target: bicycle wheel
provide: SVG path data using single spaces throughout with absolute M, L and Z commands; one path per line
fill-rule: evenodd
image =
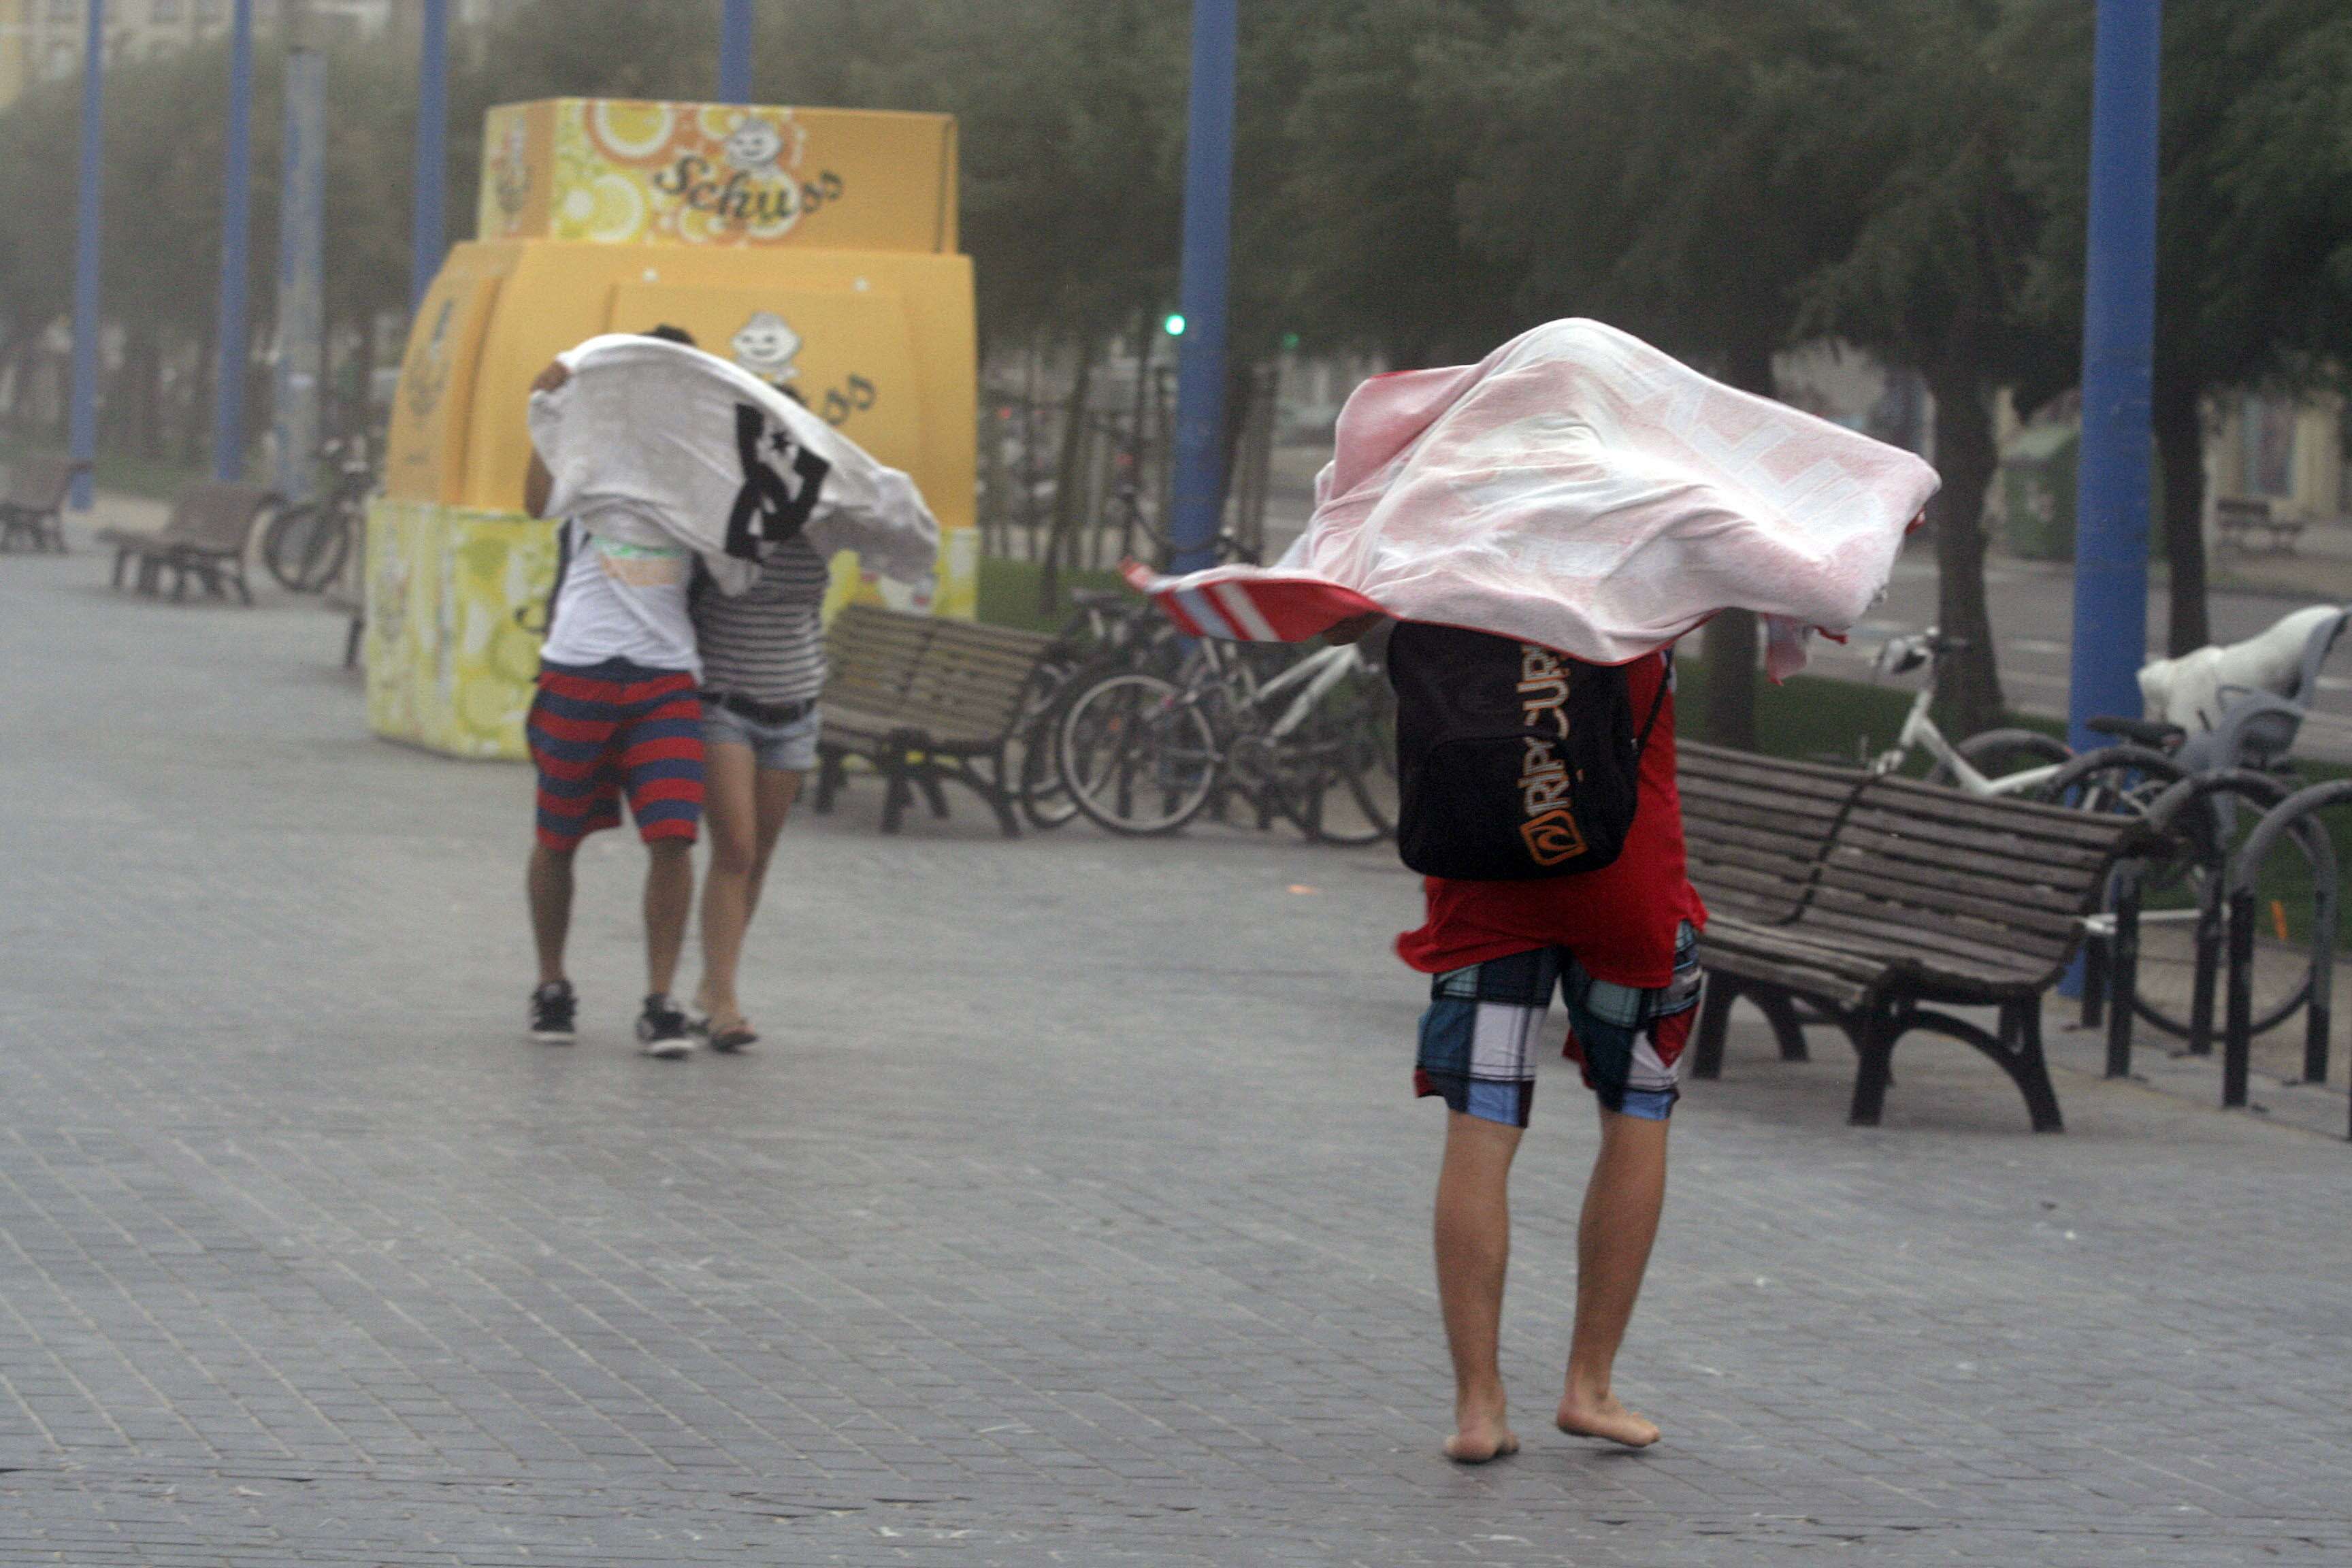
M 1070 694 L 1076 671 L 1069 665 L 1041 666 L 1024 701 L 1022 717 L 1016 725 L 1018 762 L 1013 772 L 1017 782 L 1019 807 L 1024 818 L 1036 829 L 1051 831 L 1073 819 L 1080 813 L 1061 776 L 1055 738 L 1066 698 Z
M 2034 731 L 2005 727 L 1986 731 L 1962 741 L 1957 748 L 1959 755 L 1980 773 L 1991 780 L 2035 767 L 2066 763 L 2074 754 L 2063 742 Z M 1958 780 L 1950 769 L 1939 760 L 1926 776 L 1926 782 L 1942 785 L 1957 785 Z
M 2186 775 L 2179 764 L 2164 753 L 2138 746 L 2118 745 L 2076 755 L 2025 796 L 2030 799 L 2090 812 L 2144 815 L 2158 795 Z
M 333 584 L 341 573 L 350 549 L 352 527 L 346 512 L 338 508 L 323 511 L 320 524 L 310 529 L 296 563 L 296 591 L 320 594 Z
M 1273 779 L 1277 805 L 1310 840 L 1349 847 L 1375 844 L 1393 836 L 1399 806 L 1394 732 L 1394 699 L 1384 678 L 1376 670 L 1362 670 L 1328 693 L 1303 726 L 1281 746 Z
M 266 568 L 273 579 L 290 591 L 304 592 L 303 574 L 305 563 L 319 548 L 315 536 L 329 527 L 326 515 L 319 506 L 309 503 L 278 509 L 264 526 L 261 552 Z
M 1219 770 L 1215 738 L 1204 716 L 1176 684 L 1150 675 L 1119 673 L 1096 682 L 1072 699 L 1056 731 L 1056 751 L 1062 782 L 1076 808 L 1097 825 L 1123 835 L 1150 836 L 1175 833 L 1200 812 L 1215 791 Z
M 2182 858 L 2148 869 L 2143 882 L 2135 1012 L 2152 1026 L 2180 1039 L 2190 1037 L 2200 917 L 2203 917 L 2217 942 L 2221 931 L 2224 868 L 2237 862 L 2268 801 L 2214 799 L 2181 825 L 2188 847 Z M 2335 877 L 2334 857 L 2322 824 L 2307 818 L 2273 842 L 2261 865 L 2251 868 L 2256 895 L 2257 935 L 2252 977 L 2252 1034 L 2258 1037 L 2293 1017 L 2309 997 L 2309 945 L 2325 884 Z M 2216 970 L 2212 1026 L 2218 1037 L 2222 977 Z

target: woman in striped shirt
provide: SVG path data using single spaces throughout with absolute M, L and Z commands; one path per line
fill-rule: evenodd
M 700 581 L 691 606 L 704 675 L 701 692 L 705 770 L 705 816 L 712 848 L 700 905 L 705 968 L 697 999 L 710 1046 L 721 1051 L 738 1051 L 757 1040 L 737 996 L 737 975 L 743 942 L 778 837 L 808 771 L 815 765 L 820 722 L 817 703 L 826 673 L 820 611 L 829 581 L 828 563 L 797 536 L 770 553 L 753 584 L 740 596 L 720 595 Z

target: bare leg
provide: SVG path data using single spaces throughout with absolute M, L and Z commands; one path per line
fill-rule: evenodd
M 775 843 L 799 791 L 803 774 L 755 768 L 751 749 L 733 742 L 716 742 L 706 747 L 706 808 L 710 826 L 711 853 L 702 897 L 703 971 L 697 1001 L 710 1018 L 714 1037 L 746 1026 L 736 988 L 741 951 Z
M 749 918 L 748 872 L 754 855 L 756 762 L 751 748 L 739 742 L 705 740 L 704 819 L 709 847 L 700 902 L 703 967 L 695 997 L 698 1009 L 707 1014 L 714 1009 L 714 978 L 724 970 L 727 994 L 731 999 L 732 979 Z
M 757 854 L 749 883 L 747 905 L 755 913 L 764 887 L 764 879 L 778 839 L 806 778 L 806 773 L 763 770 L 756 777 L 756 805 L 758 827 Z
M 646 930 L 648 992 L 665 995 L 671 990 L 692 904 L 694 872 L 690 840 L 671 837 L 656 839 L 647 844 L 648 866 L 644 895 L 644 917 Z
M 1654 1423 L 1620 1404 L 1612 1389 L 1612 1366 L 1632 1317 L 1658 1226 L 1665 1190 L 1668 1123 L 1602 1111 L 1601 1147 L 1587 1190 L 1580 1224 L 1577 1309 L 1564 1394 L 1556 1424 L 1570 1434 L 1602 1437 L 1639 1448 L 1654 1443 L 1661 1434 Z
M 1442 1308 L 1456 1382 L 1455 1431 L 1444 1447 L 1448 1457 L 1463 1463 L 1480 1463 L 1517 1451 L 1518 1441 L 1507 1424 L 1506 1397 L 1498 1365 L 1499 1327 L 1508 1253 L 1507 1176 L 1522 1130 L 1451 1111 L 1435 1205 L 1434 1247 Z
M 574 889 L 574 853 L 571 850 L 556 850 L 536 841 L 528 864 L 526 883 L 529 906 L 539 965 L 541 984 L 565 980 L 564 955 Z

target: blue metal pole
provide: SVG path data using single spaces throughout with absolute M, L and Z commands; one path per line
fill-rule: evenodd
M 753 24 L 753 0 L 725 0 L 720 47 L 719 101 L 746 105 L 751 100 L 751 79 Z
M 1192 571 L 1213 564 L 1223 508 L 1224 402 L 1236 44 L 1236 0 L 1193 0 L 1180 300 L 1183 327 L 1180 342 L 1171 546 L 1174 572 Z
M 2085 721 L 2101 714 L 2136 715 L 2142 706 L 2135 676 L 2145 656 L 2148 536 L 2161 14 L 2161 0 L 2099 0 L 2096 23 L 2082 384 L 2083 403 L 2077 511 L 2069 716 L 2072 741 L 2078 749 L 2099 743 Z
M 293 501 L 310 500 L 320 435 L 320 373 L 322 367 L 325 168 L 327 72 L 325 57 L 316 49 L 298 46 L 286 52 L 277 297 L 278 351 L 274 385 L 275 489 Z
M 84 53 L 79 144 L 68 456 L 78 465 L 95 461 L 97 354 L 100 318 L 104 0 L 89 0 Z M 76 510 L 88 510 L 95 501 L 92 470 L 83 467 L 73 477 L 70 500 Z
M 419 308 L 443 260 L 446 244 L 446 163 L 447 54 L 447 0 L 423 0 L 418 88 L 418 110 L 414 149 L 412 238 L 411 313 Z
M 234 0 L 229 116 L 225 153 L 222 264 L 216 325 L 214 471 L 215 479 L 231 483 L 242 478 L 244 449 L 244 395 L 248 359 L 247 309 L 251 171 L 250 128 L 252 104 L 252 0 Z

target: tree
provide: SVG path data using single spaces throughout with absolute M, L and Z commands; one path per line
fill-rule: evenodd
M 1944 484 L 1929 509 L 1938 565 L 1938 626 L 1961 645 L 1939 691 L 1950 725 L 1964 734 L 1995 723 L 2003 710 L 1985 586 L 1983 506 L 1999 463 L 1990 404 L 1999 386 L 2047 376 L 2056 344 L 2031 321 L 2026 302 L 2042 223 L 2020 162 L 2032 132 L 2020 72 L 2032 68 L 2013 48 L 2000 0 L 1907 0 L 1900 5 L 1850 0 L 1860 50 L 1846 58 L 1807 65 L 1811 127 L 1803 141 L 1824 164 L 1842 164 L 1868 182 L 1864 216 L 1845 253 L 1806 282 L 1804 326 L 1843 337 L 1920 371 L 1935 398 L 1936 458 Z
M 1465 178 L 1465 220 L 1475 248 L 1510 268 L 1522 320 L 1580 312 L 1603 316 L 1760 395 L 1774 395 L 1773 354 L 1795 338 L 1807 282 L 1835 257 L 1858 223 L 1864 184 L 1849 160 L 1818 155 L 1829 131 L 1810 98 L 1817 72 L 1861 57 L 1865 17 L 1822 0 L 1549 0 L 1529 5 L 1485 48 L 1456 43 L 1444 50 L 1446 116 L 1482 127 Z M 1717 616 L 1703 637 L 1709 696 L 1700 731 L 1719 743 L 1753 746 L 1757 632 L 1753 616 L 1738 610 Z
M 2269 380 L 2311 381 L 2352 341 L 2352 158 L 2345 152 L 2352 106 L 2342 84 L 2352 67 L 2352 20 L 2326 0 L 2172 0 L 2166 12 L 2159 176 L 2158 282 L 2152 399 L 2169 582 L 2168 651 L 2180 655 L 2210 642 L 2204 536 L 2204 407 L 2216 394 Z M 2042 65 L 2033 184 L 2051 215 L 2042 243 L 2038 312 L 2059 334 L 2079 333 L 2086 216 L 2090 13 L 2070 0 L 2038 0 L 2018 35 L 2020 51 Z
M 1501 0 L 1338 0 L 1317 9 L 1304 8 L 1290 30 L 1305 70 L 1284 125 L 1286 171 L 1281 179 L 1251 182 L 1276 199 L 1262 204 L 1288 268 L 1287 309 L 1298 330 L 1327 345 L 1371 347 L 1400 369 L 1475 361 L 1528 321 L 1513 296 L 1520 269 L 1473 246 L 1463 213 L 1463 184 L 1470 176 L 1479 121 L 1458 112 L 1452 98 L 1466 78 L 1481 74 L 1501 46 L 1515 6 Z

